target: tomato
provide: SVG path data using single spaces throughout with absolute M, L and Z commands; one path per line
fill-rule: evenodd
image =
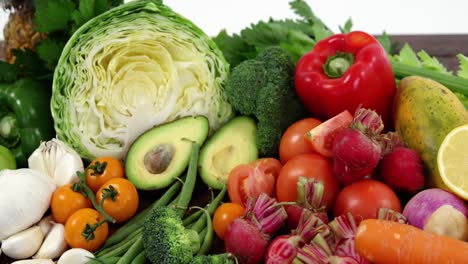
M 312 153 L 316 153 L 312 147 L 309 142 L 305 138 L 305 134 L 309 131 L 321 124 L 321 120 L 314 118 L 305 118 L 295 122 L 289 126 L 282 136 L 280 142 L 279 151 L 279 155 L 280 159 L 283 164 L 293 157 L 301 154 Z
M 332 157 L 332 151 L 333 141 L 336 135 L 342 130 L 349 126 L 352 121 L 353 121 L 353 117 L 347 109 L 339 114 L 325 121 L 311 130 L 307 132 L 305 138 L 308 143 L 314 151 L 326 157 Z
M 104 222 L 95 229 L 92 236 L 95 236 L 88 239 L 82 234 L 86 229 L 88 225 L 94 227 L 96 224 L 102 222 L 104 218 L 99 212 L 93 209 L 89 208 L 85 208 L 79 210 L 75 212 L 70 216 L 66 222 L 65 227 L 65 239 L 68 245 L 72 248 L 82 248 L 87 250 L 93 252 L 100 248 L 107 238 L 109 231 L 107 222 Z
M 295 157 L 288 161 L 281 169 L 277 180 L 276 193 L 278 201 L 283 202 L 295 202 L 297 199 L 297 186 L 298 178 L 301 176 L 312 178 L 322 181 L 324 188 L 323 200 L 327 209 L 331 209 L 336 196 L 338 194 L 340 186 L 338 181 L 332 173 L 332 165 L 329 159 L 318 154 L 303 154 Z
M 115 158 L 111 157 L 101 157 L 92 161 L 88 167 L 86 171 L 86 183 L 91 190 L 96 193 L 101 186 L 110 179 L 115 178 L 125 178 L 125 172 L 124 167 L 121 161 Z
M 232 169 L 228 176 L 228 182 L 227 186 L 228 190 L 228 194 L 231 202 L 237 203 L 243 206 L 249 197 L 256 197 L 261 193 L 265 193 L 271 197 L 274 196 L 275 192 L 276 179 L 282 166 L 281 162 L 273 158 L 260 158 L 248 164 L 242 164 L 237 166 Z
M 79 192 L 75 192 L 72 188 L 72 184 L 67 184 L 60 187 L 55 190 L 52 196 L 51 203 L 51 208 L 52 214 L 54 221 L 58 223 L 65 224 L 69 216 L 73 214 L 76 211 L 83 208 L 92 208 L 92 204 L 90 199 L 86 198 Z
M 336 199 L 333 212 L 335 217 L 350 212 L 355 216 L 358 216 L 364 219 L 371 218 L 377 218 L 377 212 L 379 208 L 387 208 L 392 209 L 398 212 L 402 210 L 401 204 L 399 199 L 393 190 L 385 184 L 377 180 L 365 179 L 349 185 L 343 188 Z
M 98 191 L 96 195 L 96 199 L 99 204 L 101 204 L 101 200 L 105 197 L 103 204 L 103 208 L 106 213 L 113 218 L 119 223 L 126 221 L 133 216 L 136 212 L 138 208 L 139 202 L 139 198 L 138 193 L 136 188 L 129 180 L 122 178 L 113 178 L 104 183 Z
M 228 225 L 235 219 L 244 215 L 245 213 L 245 209 L 243 206 L 236 203 L 224 203 L 219 206 L 214 213 L 213 218 L 213 228 L 215 232 L 219 238 L 223 239 Z

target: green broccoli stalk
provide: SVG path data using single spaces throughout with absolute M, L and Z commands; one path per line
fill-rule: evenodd
M 294 84 L 294 72 L 295 66 L 288 53 L 282 48 L 278 46 L 272 46 L 265 49 L 254 59 L 246 60 L 234 67 L 227 82 L 226 89 L 226 93 L 229 101 L 236 111 L 243 115 L 247 115 L 255 117 L 258 125 L 257 136 L 257 146 L 261 156 L 276 157 L 278 154 L 280 139 L 286 128 L 296 121 L 306 116 L 306 112 L 295 91 Z

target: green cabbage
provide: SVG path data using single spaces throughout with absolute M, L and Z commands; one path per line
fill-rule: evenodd
M 225 96 L 224 85 L 229 73 L 229 66 L 216 44 L 200 29 L 191 22 L 158 1 L 131 1 L 92 19 L 77 30 L 69 40 L 64 49 L 54 74 L 51 107 L 57 137 L 72 147 L 85 159 L 91 159 L 101 156 L 111 156 L 123 159 L 131 143 L 142 133 L 152 127 L 184 116 L 203 115 L 209 119 L 211 131 L 216 130 L 233 116 L 233 111 Z

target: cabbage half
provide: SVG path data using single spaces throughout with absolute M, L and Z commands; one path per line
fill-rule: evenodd
M 191 22 L 158 1 L 133 1 L 112 9 L 91 20 L 76 31 L 65 46 L 54 74 L 51 107 L 57 137 L 72 147 L 84 158 L 89 160 L 102 156 L 111 156 L 123 159 L 131 143 L 142 133 L 152 127 L 185 116 L 203 115 L 207 117 L 213 132 L 233 116 L 233 110 L 227 101 L 223 88 L 229 72 L 229 66 L 215 43 L 200 29 Z

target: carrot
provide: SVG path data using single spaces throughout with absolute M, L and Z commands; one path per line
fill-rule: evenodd
M 375 264 L 399 264 L 397 263 L 412 264 L 443 263 L 468 263 L 468 243 L 445 236 L 441 236 L 429 233 L 410 225 L 385 220 L 373 219 L 365 219 L 359 225 L 356 233 L 355 242 L 355 249 L 359 254 Z

